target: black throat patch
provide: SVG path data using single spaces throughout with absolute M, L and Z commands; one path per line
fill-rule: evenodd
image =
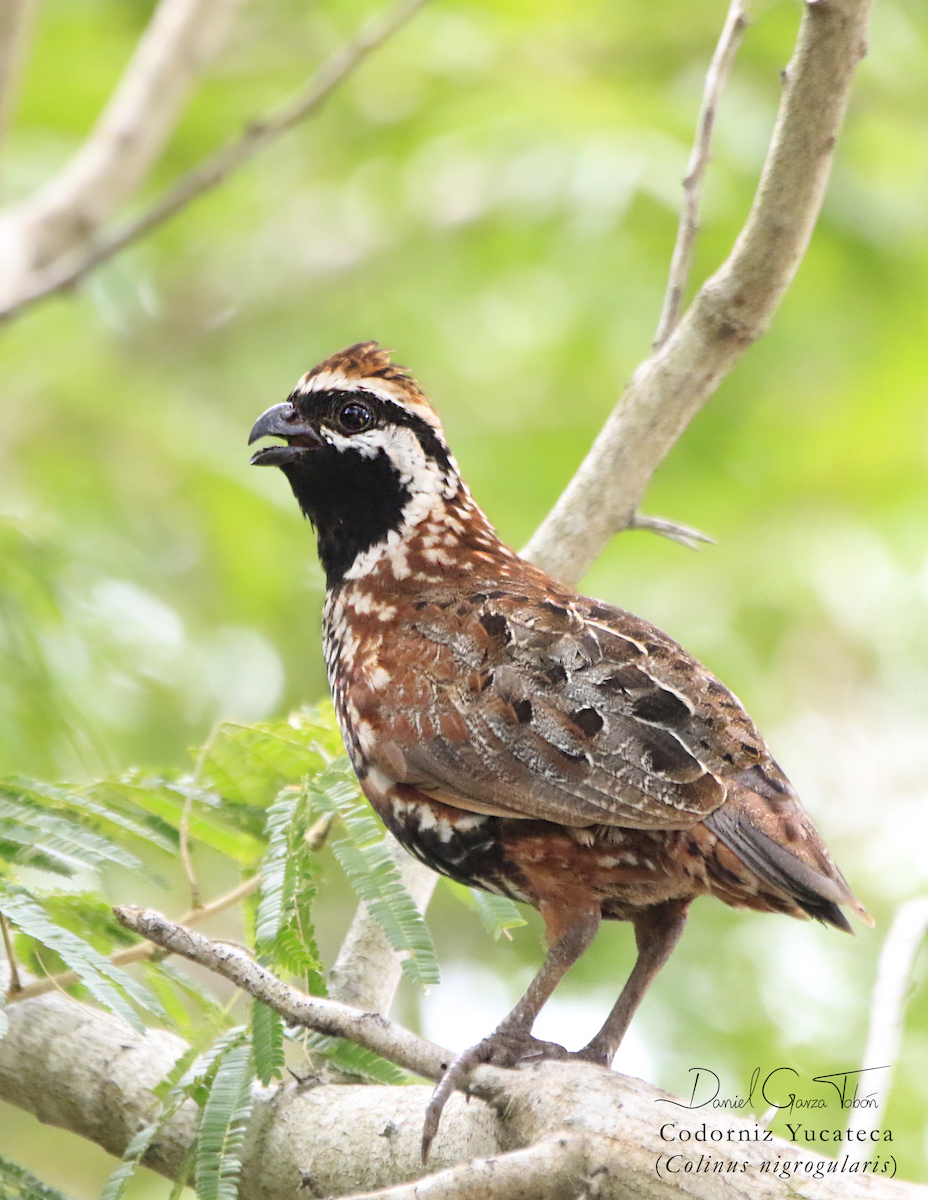
M 337 450 L 329 446 L 314 450 L 308 450 L 298 459 L 282 466 L 301 509 L 316 531 L 319 556 L 330 588 L 338 584 L 360 554 L 383 541 L 390 532 L 401 527 L 403 510 L 410 498 L 410 491 L 402 484 L 397 470 L 387 454 L 381 451 L 372 458 L 351 449 Z

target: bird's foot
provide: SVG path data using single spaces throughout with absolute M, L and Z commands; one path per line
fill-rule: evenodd
M 524 1032 L 498 1030 L 458 1056 L 446 1069 L 432 1096 L 426 1111 L 421 1148 L 423 1163 L 427 1163 L 431 1145 L 438 1130 L 442 1111 L 454 1089 L 466 1090 L 464 1082 L 475 1066 L 486 1064 L 510 1068 L 548 1059 L 566 1059 L 570 1056 L 565 1048 L 556 1043 L 541 1041 Z
M 609 1069 L 615 1053 L 608 1049 L 596 1045 L 594 1041 L 585 1047 L 568 1055 L 571 1060 L 587 1062 Z

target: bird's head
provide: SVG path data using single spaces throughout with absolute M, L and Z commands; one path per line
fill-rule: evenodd
M 361 570 L 370 551 L 400 540 L 464 488 L 445 441 L 439 417 L 407 370 L 390 362 L 389 355 L 374 342 L 358 343 L 328 358 L 303 376 L 287 400 L 261 414 L 250 433 L 249 444 L 265 436 L 281 438 L 284 443 L 264 446 L 253 455 L 251 464 L 281 467 L 301 508 L 317 530 L 320 556 L 330 583 Z

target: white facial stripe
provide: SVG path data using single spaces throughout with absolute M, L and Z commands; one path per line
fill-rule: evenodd
M 463 485 L 454 470 L 447 472 L 433 459 L 426 454 L 414 432 L 405 426 L 370 430 L 349 438 L 323 427 L 323 434 L 337 449 L 349 452 L 355 450 L 370 458 L 382 451 L 389 456 L 410 496 L 403 508 L 399 528 L 390 532 L 385 539 L 361 553 L 345 575 L 346 579 L 362 578 L 383 558 L 389 559 L 392 571 L 398 579 L 406 578 L 410 573 L 406 551 L 405 539 L 414 528 L 432 515 L 437 506 L 456 495 Z
M 387 382 L 369 378 L 352 378 L 339 371 L 328 370 L 315 375 L 303 375 L 295 389 L 295 394 L 307 394 L 326 391 L 342 391 L 348 393 L 366 392 L 380 399 L 413 413 L 435 429 L 441 428 L 438 416 L 427 402 L 417 400 L 414 395 L 402 394 Z
M 372 429 L 356 435 L 345 436 L 323 425 L 320 431 L 329 443 L 340 451 L 355 451 L 367 458 L 373 458 L 382 452 L 388 456 L 398 473 L 402 484 L 414 496 L 442 496 L 448 499 L 457 492 L 461 482 L 455 473 L 445 471 L 434 459 L 427 455 L 414 431 L 404 426 Z

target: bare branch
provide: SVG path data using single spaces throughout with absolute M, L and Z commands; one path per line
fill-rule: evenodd
M 715 544 L 715 539 L 693 527 L 658 517 L 635 512 L 629 521 L 627 528 L 650 531 L 677 542 L 689 549 L 696 550 L 700 549 L 702 544 Z
M 34 0 L 0 0 L 0 143 L 3 138 L 12 113 L 15 90 L 20 72 L 23 46 L 34 9 Z
M 309 996 L 287 985 L 255 962 L 239 947 L 211 940 L 169 920 L 155 910 L 124 906 L 114 911 L 124 925 L 173 953 L 177 953 L 223 976 L 276 1011 L 288 1021 L 330 1036 L 345 1037 L 405 1068 L 427 1078 L 438 1079 L 452 1056 L 446 1050 L 422 1039 L 374 1012 L 363 1012 L 338 1002 Z
M 883 1123 L 901 1047 L 907 998 L 915 956 L 928 934 L 928 896 L 911 900 L 901 905 L 896 913 L 880 955 L 870 1014 L 870 1028 L 861 1066 L 861 1071 L 872 1071 L 872 1076 L 860 1079 L 858 1090 L 861 1096 L 871 1097 L 875 1102 L 873 1107 L 855 1109 L 848 1128 L 870 1132 L 879 1123 Z
M 401 961 L 378 924 L 369 913 L 366 905 L 360 904 L 329 976 L 331 998 L 369 1012 L 388 1013 L 392 1000 L 401 977 Z M 386 839 L 406 887 L 420 911 L 425 913 L 438 880 L 437 873 L 412 858 L 388 832 Z
M 664 303 L 652 349 L 658 351 L 678 323 L 683 296 L 691 267 L 694 247 L 699 225 L 699 206 L 701 186 L 711 158 L 710 147 L 717 109 L 747 23 L 743 0 L 731 0 L 727 17 L 707 73 L 701 110 L 697 124 L 697 131 L 683 184 L 684 190 L 684 203 L 673 253 Z
M 766 330 L 803 257 L 819 213 L 856 66 L 864 52 L 869 0 L 807 0 L 794 56 L 784 75 L 784 90 L 777 123 L 752 211 L 727 261 L 700 290 L 683 319 L 659 351 L 639 367 L 580 468 L 528 546 L 526 555 L 564 581 L 575 582 L 582 576 L 614 533 L 628 526 L 654 473 L 686 426 L 748 348 Z
M 123 249 L 146 235 L 182 210 L 194 200 L 217 186 L 279 136 L 317 111 L 344 80 L 356 70 L 370 54 L 392 36 L 425 4 L 428 0 L 402 0 L 396 5 L 367 22 L 354 39 L 327 60 L 305 86 L 275 111 L 252 123 L 239 138 L 220 150 L 165 191 L 145 214 L 96 242 L 92 250 L 80 254 L 77 260 L 53 265 L 33 279 L 28 287 L 8 299 L 0 311 L 0 320 L 11 318 L 46 296 L 74 286 L 89 273 Z
M 90 135 L 61 173 L 39 190 L 36 195 L 7 214 L 0 230 L 0 248 L 3 252 L 6 302 L 14 301 L 31 275 L 92 238 L 98 229 L 138 190 L 172 133 L 196 78 L 218 47 L 238 0 L 161 0 L 116 89 Z
M 190 910 L 181 917 L 179 923 L 186 926 L 197 924 L 232 907 L 258 890 L 262 881 L 261 875 L 254 875 L 224 895 L 209 903 Z M 7 1005 L 20 1001 L 43 995 L 53 990 L 64 990 L 80 982 L 80 976 L 74 971 L 69 970 L 25 985 L 7 996 Z M 161 947 L 150 941 L 144 941 L 110 955 L 109 961 L 115 966 L 124 966 L 137 962 L 149 960 L 164 953 Z
M 193 798 L 193 793 L 191 789 L 186 796 L 179 825 L 179 854 L 190 892 L 190 902 L 194 912 L 201 907 L 200 896 L 200 889 L 190 853 L 189 838 L 189 827 Z M 204 750 L 211 744 L 207 742 Z M 199 769 L 196 777 L 199 778 Z

